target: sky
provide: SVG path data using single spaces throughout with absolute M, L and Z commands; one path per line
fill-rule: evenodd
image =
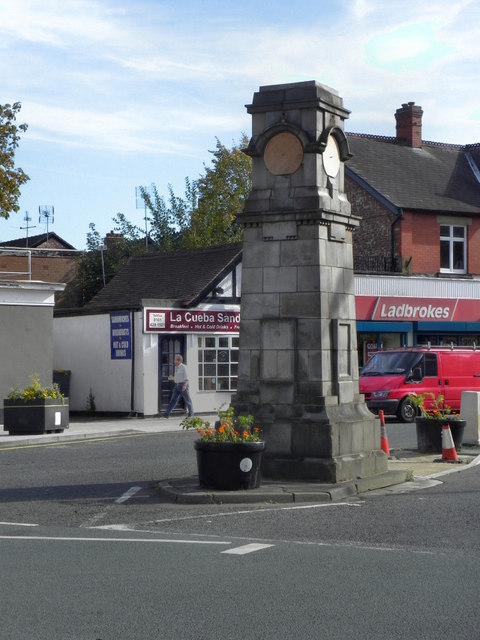
M 159 193 L 168 197 L 168 184 L 182 198 L 186 179 L 196 180 L 210 164 L 217 139 L 228 148 L 239 142 L 242 133 L 251 134 L 251 118 L 244 109 L 260 86 L 312 80 L 336 89 L 351 115 L 344 125 L 347 132 L 395 136 L 395 110 L 410 101 L 423 107 L 423 140 L 459 144 L 480 143 L 480 2 L 476 0 L 418 0 L 414 3 L 392 0 L 135 0 L 0 0 L 0 104 L 23 103 L 17 122 L 29 124 L 16 152 L 16 162 L 31 178 L 22 188 L 19 212 L 0 222 L 1 242 L 47 231 L 47 222 L 38 210 L 53 211 L 48 228 L 79 250 L 85 248 L 90 222 L 102 236 L 114 229 L 113 217 L 119 212 L 144 230 L 144 209 L 135 196 L 136 187 L 155 184 Z

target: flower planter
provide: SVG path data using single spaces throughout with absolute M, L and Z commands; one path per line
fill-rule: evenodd
M 51 432 L 61 432 L 69 426 L 69 407 L 68 398 L 61 399 L 57 398 L 41 398 L 26 401 L 22 399 L 4 399 L 4 431 L 8 431 L 10 435 L 35 434 L 41 434 Z
M 443 426 L 447 424 L 450 428 L 452 436 L 457 453 L 461 451 L 463 440 L 464 431 L 466 424 L 465 420 L 450 418 L 439 419 L 431 418 L 415 417 L 418 451 L 426 453 L 442 453 L 442 432 Z
M 265 442 L 241 442 L 237 443 L 221 442 L 210 442 L 196 441 L 194 445 L 196 450 L 199 481 L 200 486 L 219 490 L 229 490 L 252 489 L 259 487 L 261 482 L 261 465 Z

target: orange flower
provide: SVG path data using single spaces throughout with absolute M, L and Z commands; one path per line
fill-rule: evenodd
M 222 425 L 219 427 L 219 431 L 222 435 L 225 431 L 226 427 L 225 425 Z
M 246 439 L 248 439 L 250 437 L 250 433 L 249 432 L 245 430 L 243 433 L 243 437 Z

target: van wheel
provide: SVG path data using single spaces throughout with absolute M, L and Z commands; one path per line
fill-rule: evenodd
M 401 402 L 397 411 L 397 416 L 400 421 L 406 423 L 412 423 L 417 415 L 416 407 L 406 398 Z

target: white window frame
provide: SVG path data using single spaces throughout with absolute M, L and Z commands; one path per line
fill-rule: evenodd
M 468 271 L 466 270 L 467 260 L 467 226 L 460 224 L 452 224 L 442 223 L 440 227 L 440 246 L 443 243 L 448 243 L 449 258 L 449 267 L 440 266 L 440 273 L 464 274 Z M 463 257 L 462 255 L 463 264 L 463 268 L 454 268 L 454 255 L 455 245 L 463 244 Z M 463 229 L 463 237 L 455 236 L 455 230 Z M 445 232 L 445 228 L 448 228 L 448 236 Z M 440 248 L 440 256 L 443 254 Z
M 238 335 L 203 335 L 198 337 L 198 387 L 199 391 L 213 391 L 217 392 L 236 391 L 237 386 L 238 370 L 239 340 Z

